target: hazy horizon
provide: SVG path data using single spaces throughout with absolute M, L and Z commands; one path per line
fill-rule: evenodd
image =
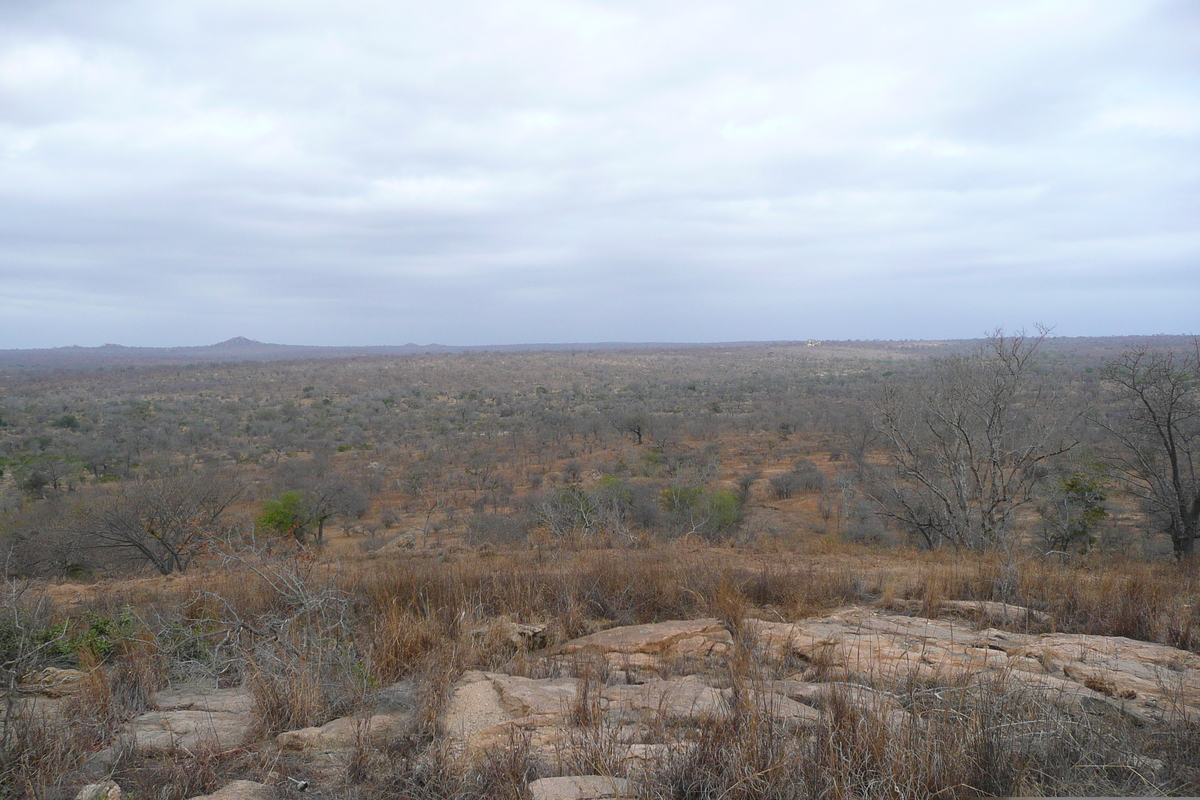
M 0 348 L 0 350 L 67 350 L 79 348 L 174 349 L 208 348 L 226 345 L 237 346 L 241 344 L 253 346 L 342 349 L 387 348 L 397 349 L 413 347 L 418 348 L 470 349 L 505 348 L 627 347 L 669 347 L 746 346 L 780 344 L 798 344 L 812 341 L 827 344 L 868 343 L 903 343 L 981 341 L 987 338 L 986 332 L 976 336 L 959 337 L 886 339 L 875 338 L 817 339 L 813 337 L 797 339 L 725 340 L 694 340 L 690 341 L 642 340 L 490 342 L 468 344 L 459 342 L 392 342 L 377 344 L 325 344 L 306 342 L 278 342 L 262 341 L 242 336 L 230 337 L 217 342 L 194 342 L 159 345 L 132 345 L 119 342 L 107 342 L 96 345 L 71 344 L 29 348 Z M 1051 332 L 1047 339 L 1125 339 L 1186 338 L 1195 336 L 1190 333 L 1127 333 L 1096 336 L 1059 336 Z M 1005 331 L 1006 335 L 1023 331 Z
M 122 345 L 160 347 L 219 342 L 231 336 L 317 346 L 371 346 L 415 341 L 480 347 L 506 343 L 961 339 L 1046 323 L 1060 336 L 1128 335 L 1127 331 L 1193 331 L 1200 290 L 1200 6 L 1176 0 L 1105 3 L 1014 0 L 965 4 L 945 0 L 908 4 L 533 0 L 512 6 L 467 1 L 450 6 L 357 0 L 334 6 L 254 0 L 232 3 L 0 3 L 0 348 Z

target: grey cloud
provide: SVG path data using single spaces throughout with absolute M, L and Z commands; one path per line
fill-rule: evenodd
M 1200 291 L 1197 204 L 1200 105 L 1196 16 L 1188 4 L 862 3 L 551 2 L 434 4 L 265 2 L 157 3 L 0 4 L 0 294 L 6 307 L 0 334 L 9 347 L 77 343 L 184 344 L 244 335 L 276 341 L 354 343 L 845 337 L 962 336 L 1042 320 L 1069 334 L 1189 329 Z

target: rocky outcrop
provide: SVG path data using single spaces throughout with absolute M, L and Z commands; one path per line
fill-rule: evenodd
M 810 682 L 846 681 L 881 686 L 920 683 L 944 686 L 979 680 L 1003 680 L 1022 685 L 1056 702 L 1092 707 L 1107 706 L 1144 723 L 1200 718 L 1200 656 L 1171 647 L 1123 638 L 1075 634 L 1024 634 L 990 628 L 978 630 L 959 622 L 902 616 L 864 608 L 852 608 L 791 624 L 749 620 L 745 623 L 763 648 L 775 656 L 799 658 L 807 667 L 801 676 Z
M 243 688 L 218 689 L 195 685 L 182 685 L 154 694 L 150 701 L 157 709 L 134 718 L 127 726 L 126 731 L 133 738 L 137 752 L 144 755 L 178 752 L 195 753 L 202 749 L 228 750 L 240 746 L 249 734 L 252 723 L 252 704 L 249 691 Z
M 441 727 L 459 753 L 470 758 L 517 740 L 527 742 L 538 760 L 558 770 L 585 730 L 597 732 L 630 772 L 660 756 L 664 743 L 654 734 L 667 726 L 680 741 L 710 718 L 753 709 L 790 728 L 815 727 L 835 703 L 848 703 L 898 729 L 915 721 L 905 704 L 914 688 L 960 686 L 983 681 L 1008 682 L 1056 704 L 1128 715 L 1143 723 L 1200 716 L 1200 657 L 1174 648 L 1120 638 L 1066 634 L 1022 634 L 990 628 L 978 630 L 963 621 L 909 617 L 866 608 L 852 608 L 795 623 L 744 621 L 745 638 L 759 649 L 753 663 L 760 670 L 795 663 L 802 668 L 784 681 L 763 676 L 740 685 L 722 685 L 723 669 L 702 669 L 685 677 L 664 679 L 648 671 L 629 669 L 630 663 L 667 665 L 668 660 L 700 656 L 699 666 L 718 666 L 734 643 L 729 631 L 717 620 L 678 621 L 611 629 L 566 643 L 552 662 L 584 677 L 528 678 L 480 671 L 466 673 L 452 691 Z M 979 616 L 1017 614 L 1010 619 L 1033 619 L 1014 607 L 974 607 Z
M 542 657 L 523 655 L 521 661 L 536 677 L 470 670 L 453 686 L 438 726 L 460 766 L 496 750 L 525 747 L 542 774 L 567 776 L 536 781 L 528 788 L 533 799 L 630 797 L 630 784 L 621 779 L 572 773 L 599 771 L 630 779 L 675 759 L 697 744 L 706 723 L 730 715 L 749 714 L 790 731 L 814 730 L 850 706 L 900 732 L 918 732 L 934 718 L 923 703 L 947 687 L 1006 685 L 1020 690 L 1033 700 L 1097 714 L 1123 715 L 1143 724 L 1200 720 L 1200 656 L 1171 647 L 1123 638 L 1059 633 L 1019 633 L 981 625 L 999 621 L 1027 630 L 1047 622 L 1018 607 L 973 602 L 950 610 L 967 618 L 928 619 L 857 606 L 793 623 L 746 619 L 739 627 L 737 640 L 718 619 L 675 621 L 610 629 L 571 641 Z M 252 707 L 246 690 L 179 686 L 153 695 L 154 709 L 126 725 L 139 753 L 150 756 L 239 747 L 251 729 Z M 380 690 L 362 713 L 276 736 L 277 756 L 304 763 L 332 781 L 359 745 L 383 752 L 417 733 L 417 686 L 405 681 Z M 278 788 L 239 780 L 205 800 L 270 797 Z M 541 647 L 531 630 L 492 628 L 485 634 L 512 633 L 512 643 L 524 649 Z M 80 682 L 49 674 L 37 678 L 52 687 Z M 1155 772 L 1162 766 L 1147 756 L 1137 770 Z M 91 800 L 113 800 L 102 793 Z
M 695 722 L 716 716 L 725 710 L 726 702 L 720 690 L 709 686 L 694 676 L 685 679 L 671 680 L 654 679 L 640 685 L 617 685 L 603 687 L 600 693 L 602 708 L 608 717 L 618 723 L 638 722 L 647 723 L 659 720 L 671 722 Z
M 485 672 L 467 672 L 453 689 L 440 726 L 459 753 L 471 757 L 513 740 L 516 734 L 527 738 L 536 756 L 551 766 L 570 745 L 575 732 L 582 729 L 603 729 L 624 746 L 643 744 L 651 723 L 696 724 L 727 709 L 726 699 L 721 692 L 695 677 L 676 680 L 655 680 L 639 685 L 601 685 L 592 680 L 573 678 L 532 679 Z

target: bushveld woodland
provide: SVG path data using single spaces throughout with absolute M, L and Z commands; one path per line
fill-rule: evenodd
M 514 351 L 270 361 L 5 367 L 0 372 L 0 526 L 5 594 L 0 622 L 0 798 L 129 797 L 543 798 L 799 798 L 1200 794 L 1200 345 L 1191 338 L 1071 339 L 999 332 L 978 342 L 819 342 L 655 350 Z

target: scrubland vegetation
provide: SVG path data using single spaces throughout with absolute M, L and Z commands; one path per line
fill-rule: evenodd
M 637 796 L 652 798 L 947 797 L 986 794 L 1200 794 L 1200 722 L 1181 713 L 1154 727 L 1071 713 L 1006 684 L 890 687 L 920 722 L 899 732 L 884 719 L 837 699 L 815 731 L 788 730 L 752 701 L 755 682 L 821 666 L 761 660 L 743 619 L 793 620 L 856 603 L 935 617 L 944 600 L 996 600 L 1044 613 L 1020 629 L 1122 636 L 1200 653 L 1200 579 L 1193 553 L 1200 510 L 1196 344 L 1186 339 L 1122 342 L 996 336 L 981 343 L 828 343 L 663 351 L 498 353 L 8 372 L 0 376 L 0 537 L 6 562 L 0 650 L 7 699 L 0 750 L 0 797 L 65 797 L 106 771 L 133 797 L 182 798 L 216 790 L 233 778 L 309 780 L 316 796 L 428 798 L 518 797 L 545 769 L 518 737 L 467 768 L 453 759 L 438 723 L 453 684 L 466 669 L 598 681 L 592 664 L 551 662 L 502 635 L 500 621 L 542 624 L 547 647 L 611 626 L 715 616 L 735 633 L 734 649 L 717 682 L 732 691 L 729 714 L 709 721 L 637 776 Z M 256 728 L 244 747 L 153 758 L 110 750 L 102 768 L 95 757 L 168 684 L 199 680 L 251 689 Z M 373 691 L 409 680 L 417 697 L 417 725 L 385 748 L 359 743 L 333 786 L 317 768 L 258 744 L 284 732 L 366 712 Z M 619 773 L 612 746 L 583 703 L 571 714 L 580 738 L 560 767 L 566 774 Z M 44 666 L 83 668 L 87 684 L 40 714 L 21 682 Z

